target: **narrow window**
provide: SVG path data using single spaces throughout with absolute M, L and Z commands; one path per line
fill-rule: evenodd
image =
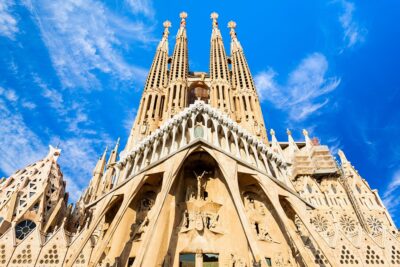
M 218 254 L 205 253 L 204 255 L 203 253 L 203 267 L 216 267 L 218 266 L 218 262 L 219 256 Z
M 192 253 L 186 253 L 184 254 L 180 254 L 179 257 L 179 267 L 194 267 L 195 265 L 195 260 L 196 254 Z

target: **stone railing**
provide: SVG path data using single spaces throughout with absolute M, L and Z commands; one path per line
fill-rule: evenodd
M 115 164 L 117 181 L 114 181 L 114 186 L 133 176 L 150 165 L 169 156 L 175 152 L 200 139 L 235 158 L 245 162 L 279 180 L 284 181 L 284 175 L 286 174 L 287 164 L 279 154 L 274 152 L 271 148 L 247 132 L 239 125 L 222 112 L 201 101 L 196 102 L 164 123 L 162 126 L 140 142 L 130 151 L 121 154 L 121 159 Z

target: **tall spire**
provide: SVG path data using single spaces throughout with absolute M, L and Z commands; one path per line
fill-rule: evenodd
M 209 69 L 211 81 L 212 88 L 211 89 L 212 99 L 211 104 L 215 107 L 219 108 L 227 114 L 232 115 L 232 110 L 235 108 L 231 106 L 231 90 L 229 72 L 228 63 L 226 54 L 222 38 L 220 31 L 218 27 L 218 14 L 214 11 L 210 16 L 212 20 L 212 30 L 210 52 L 210 64 Z
M 117 162 L 117 158 L 120 140 L 120 138 L 118 138 L 117 142 L 114 148 L 111 152 L 111 153 L 107 162 L 105 177 L 103 181 L 103 185 L 102 186 L 99 190 L 100 194 L 106 193 L 107 192 L 112 188 L 113 184 L 113 177 L 115 173 L 115 169 L 113 167 L 116 162 Z
M 181 20 L 179 29 L 176 37 L 176 41 L 171 63 L 170 75 L 169 80 L 169 85 L 167 93 L 167 104 L 164 110 L 167 114 L 168 117 L 170 117 L 185 107 L 186 97 L 187 80 L 188 72 L 188 52 L 186 30 L 186 24 L 187 12 L 181 12 L 180 15 Z
M 245 57 L 242 47 L 239 43 L 235 29 L 237 24 L 233 21 L 229 21 L 228 26 L 230 28 L 231 42 L 232 85 L 232 89 L 237 91 L 233 101 L 236 102 L 236 119 L 248 130 L 258 136 L 266 142 L 268 142 L 267 135 L 257 93 L 252 76 Z
M 90 202 L 96 199 L 99 186 L 100 186 L 103 175 L 104 170 L 106 163 L 106 156 L 108 148 L 109 147 L 106 147 L 102 155 L 99 159 L 93 171 L 93 175 L 89 185 L 88 192 L 85 202 Z
M 164 31 L 162 37 L 159 43 L 147 78 L 142 97 L 135 122 L 130 135 L 127 145 L 128 148 L 132 148 L 135 143 L 139 141 L 145 136 L 155 130 L 161 123 L 163 119 L 163 113 L 165 102 L 165 92 L 168 85 L 168 43 L 169 29 L 172 24 L 168 21 L 163 22 Z

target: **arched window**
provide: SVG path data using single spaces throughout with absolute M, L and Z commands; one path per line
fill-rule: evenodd
M 336 186 L 332 184 L 331 187 L 332 192 L 335 194 L 337 193 L 337 191 Z
M 15 228 L 16 238 L 21 240 L 23 239 L 31 232 L 35 229 L 36 225 L 33 221 L 27 220 L 25 220 L 18 223 Z
M 361 195 L 361 189 L 359 185 L 357 184 L 356 183 L 356 188 L 359 194 L 360 193 Z
M 307 189 L 309 193 L 312 193 L 312 188 L 310 184 L 307 184 Z

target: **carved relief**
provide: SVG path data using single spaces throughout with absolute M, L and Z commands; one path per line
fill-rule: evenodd
M 376 235 L 380 234 L 383 230 L 383 225 L 382 221 L 373 216 L 369 216 L 371 217 L 367 218 L 367 223 L 372 233 L 372 235 Z
M 277 252 L 279 253 L 276 253 L 273 259 L 274 259 L 274 265 L 272 266 L 284 267 L 289 266 L 293 266 L 290 263 L 289 257 L 285 257 L 283 253 L 281 252 Z
M 355 220 L 348 215 L 344 214 L 346 215 L 341 216 L 339 222 L 342 229 L 346 234 L 352 234 L 355 232 L 356 228 L 356 224 Z
M 192 185 L 187 186 L 185 194 L 185 203 L 181 203 L 181 206 L 183 206 L 184 212 L 181 224 L 181 228 L 180 232 L 184 233 L 192 230 L 196 230 L 198 232 L 202 232 L 205 228 L 212 232 L 220 234 L 222 231 L 218 229 L 219 223 L 219 216 L 218 212 L 222 205 L 218 203 L 209 200 L 207 190 L 206 192 L 207 177 L 205 177 L 208 173 L 207 171 L 203 171 L 199 176 L 196 172 L 193 172 L 196 179 L 196 188 Z
M 245 267 L 247 266 L 244 260 L 243 259 L 238 257 L 237 255 L 231 254 L 230 267 Z
M 130 236 L 131 241 L 138 241 L 142 240 L 142 237 L 149 225 L 150 220 L 149 219 L 149 213 L 151 210 L 154 204 L 155 200 L 154 201 L 155 196 L 154 192 L 148 192 L 145 196 L 145 197 L 140 200 L 137 210 L 136 218 L 135 222 L 131 225 L 131 231 Z
M 255 193 L 251 192 L 244 192 L 244 203 L 247 214 L 254 231 L 258 239 L 262 241 L 273 242 L 267 222 L 268 220 L 266 212 L 266 206 L 262 201 L 256 200 L 261 198 Z
M 325 232 L 328 228 L 328 220 L 323 216 L 319 214 L 317 214 L 317 215 L 310 220 L 310 221 L 314 226 L 317 232 Z

